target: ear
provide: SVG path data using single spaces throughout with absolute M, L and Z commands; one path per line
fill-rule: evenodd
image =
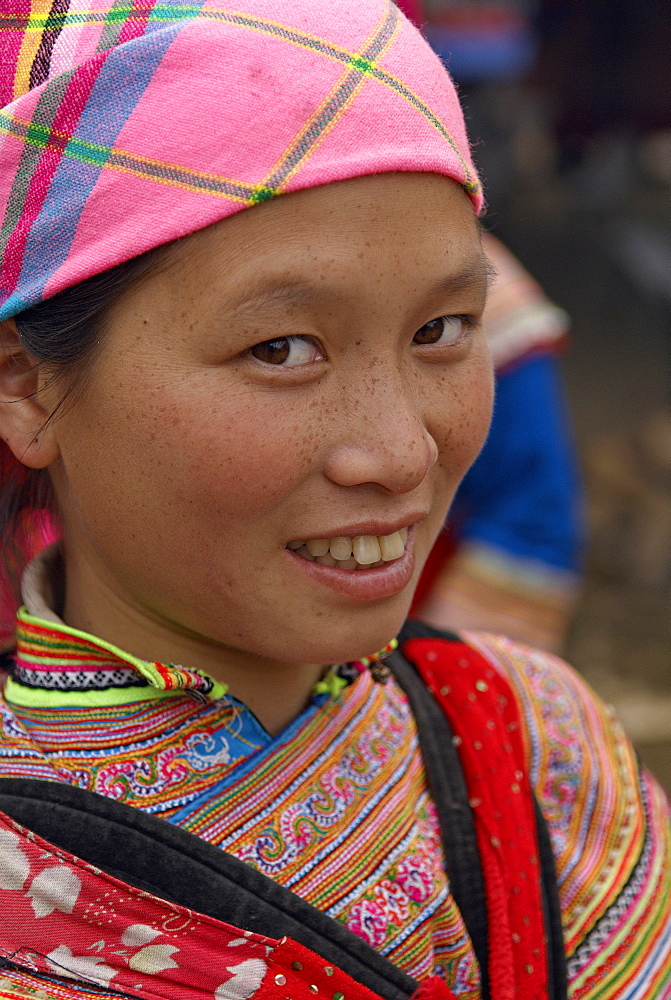
M 22 345 L 14 320 L 0 321 L 0 435 L 20 462 L 33 469 L 47 468 L 58 456 L 58 445 L 50 424 L 45 427 L 50 413 L 42 398 L 39 365 Z

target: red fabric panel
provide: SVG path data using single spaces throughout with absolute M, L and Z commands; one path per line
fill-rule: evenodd
M 0 884 L 3 906 L 0 933 L 0 956 L 13 955 L 17 964 L 35 972 L 37 987 L 43 975 L 59 975 L 78 980 L 77 989 L 59 988 L 56 995 L 63 998 L 90 997 L 83 984 L 87 983 L 143 1000 L 229 1000 L 236 997 L 260 1000 L 375 1000 L 382 998 L 289 937 L 278 940 L 252 933 L 154 896 L 125 883 L 45 841 L 0 812 L 0 851 L 4 863 Z M 450 991 L 435 991 L 421 1000 L 454 1000 Z
M 489 972 L 492 1000 L 543 1000 L 547 995 L 547 962 L 538 859 L 536 824 L 520 729 L 519 712 L 510 686 L 484 657 L 464 643 L 432 639 L 413 639 L 403 645 L 403 654 L 413 662 L 446 715 L 453 730 L 468 790 L 473 815 L 487 898 L 489 937 Z

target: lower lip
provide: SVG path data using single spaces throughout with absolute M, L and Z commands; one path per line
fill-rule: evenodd
M 395 596 L 405 589 L 412 578 L 415 565 L 414 540 L 414 526 L 410 526 L 409 532 L 403 556 L 380 567 L 365 569 L 347 570 L 336 567 L 331 567 L 307 560 L 289 549 L 285 550 L 295 563 L 313 580 L 340 594 L 363 601 L 374 601 Z

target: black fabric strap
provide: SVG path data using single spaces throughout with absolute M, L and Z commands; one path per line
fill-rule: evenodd
M 89 791 L 51 781 L 0 778 L 0 810 L 57 846 L 127 882 L 167 900 L 201 912 L 240 928 L 276 938 L 286 935 L 303 944 L 387 1000 L 406 1000 L 419 984 L 342 925 L 255 869 L 190 833 L 142 811 Z
M 422 756 L 432 797 L 437 810 L 441 829 L 443 850 L 452 893 L 466 925 L 481 971 L 483 1000 L 489 998 L 488 977 L 488 939 L 485 891 L 467 790 L 450 728 L 444 714 L 413 666 L 398 652 L 385 660 L 408 697 L 416 721 Z M 401 634 L 400 643 L 411 638 L 436 637 L 436 632 L 416 623 L 408 623 Z M 459 641 L 457 637 L 444 634 L 444 637 Z
M 549 1000 L 568 1000 L 568 980 L 560 901 L 559 896 L 554 857 L 548 827 L 537 802 L 534 797 L 541 876 L 541 886 L 545 925 L 548 962 Z

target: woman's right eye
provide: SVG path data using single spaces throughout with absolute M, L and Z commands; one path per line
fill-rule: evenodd
M 307 338 L 299 336 L 288 336 L 262 342 L 249 349 L 248 353 L 261 362 L 278 367 L 299 367 L 315 361 L 323 360 L 323 355 L 316 344 Z

